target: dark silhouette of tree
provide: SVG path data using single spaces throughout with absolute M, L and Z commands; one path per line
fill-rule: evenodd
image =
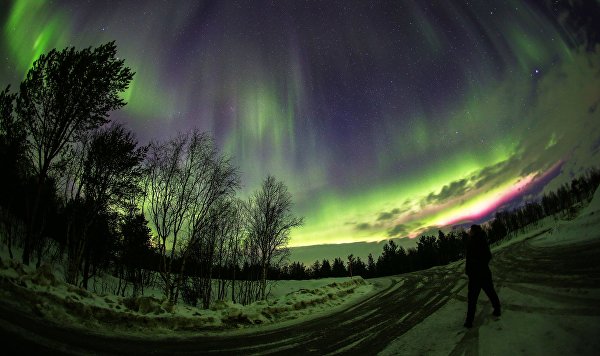
M 165 294 L 171 303 L 176 303 L 180 285 L 183 283 L 186 260 L 193 251 L 207 247 L 203 245 L 206 232 L 215 223 L 214 208 L 219 201 L 232 195 L 239 186 L 239 180 L 237 172 L 228 159 L 219 155 L 212 139 L 204 133 L 195 130 L 185 135 L 180 135 L 165 143 L 151 143 L 147 164 L 148 174 L 146 185 L 146 194 L 149 201 L 149 217 L 156 230 L 158 251 L 162 258 L 159 269 Z M 173 263 L 178 257 L 182 263 L 178 266 Z M 214 240 L 210 240 L 211 247 Z
M 377 276 L 377 271 L 375 262 L 372 254 L 370 252 L 368 256 L 367 269 L 367 277 L 369 278 Z
M 355 259 L 352 253 L 348 256 L 348 260 L 347 267 L 348 273 L 350 277 L 353 277 L 353 266 Z
M 148 222 L 142 214 L 136 212 L 132 212 L 125 216 L 121 225 L 121 233 L 122 237 L 121 244 L 119 251 L 119 264 L 124 270 L 124 278 L 132 283 L 133 289 L 133 295 L 136 296 L 144 293 L 144 289 L 151 282 L 152 270 L 152 266 L 150 262 L 153 256 L 153 249 L 151 245 L 151 231 L 147 224 Z
M 506 235 L 508 231 L 507 228 L 507 213 L 503 211 L 495 212 L 495 217 L 489 225 L 490 229 L 489 228 L 488 234 L 489 242 L 491 243 L 499 240 Z
M 365 264 L 358 255 L 358 257 L 357 257 L 352 259 L 351 267 L 348 268 L 350 269 L 351 268 L 352 273 L 350 274 L 351 278 L 353 275 L 356 276 L 360 276 L 366 278 L 367 276 L 367 268 Z
M 332 269 L 329 260 L 325 259 L 324 259 L 321 264 L 320 274 L 321 278 L 325 278 L 333 276 L 332 275 Z
M 248 205 L 248 227 L 250 239 L 253 240 L 258 250 L 262 272 L 262 284 L 261 299 L 265 299 L 267 274 L 267 269 L 283 259 L 287 253 L 287 245 L 289 241 L 289 233 L 292 228 L 303 225 L 303 219 L 294 215 L 291 210 L 292 206 L 292 200 L 291 195 L 283 182 L 278 182 L 274 177 L 269 175 L 264 181 L 260 189 L 252 196 Z
M 345 266 L 344 263 L 341 258 L 335 258 L 332 267 L 332 277 L 343 277 L 347 276 L 347 271 Z
M 26 154 L 26 139 L 23 121 L 13 112 L 17 95 L 10 92 L 10 86 L 0 92 L 0 159 L 2 171 L 0 175 L 0 208 L 0 220 L 4 233 L 4 237 L 10 257 L 13 258 L 12 247 L 22 232 L 23 225 L 18 221 L 23 219 L 25 214 L 25 208 L 23 204 L 24 198 L 27 194 L 26 190 L 26 183 L 29 170 Z
M 424 269 L 429 268 L 438 264 L 438 258 L 436 248 L 436 238 L 433 236 L 428 236 L 422 235 L 417 242 L 417 249 L 419 256 L 420 268 Z
M 228 219 L 230 226 L 228 246 L 228 258 L 224 263 L 228 272 L 228 277 L 231 281 L 231 296 L 234 303 L 236 302 L 236 287 L 237 279 L 240 275 L 240 267 L 242 259 L 242 243 L 244 235 L 244 215 L 245 210 L 244 206 L 245 202 L 240 199 L 234 199 Z
M 126 104 L 119 94 L 125 91 L 133 77 L 133 73 L 129 68 L 124 66 L 124 61 L 117 59 L 114 41 L 95 48 L 89 48 L 79 51 L 72 47 L 59 51 L 55 49 L 46 54 L 42 54 L 34 63 L 21 84 L 17 104 L 17 115 L 24 122 L 29 142 L 28 152 L 37 181 L 38 190 L 31 207 L 29 229 L 24 243 L 23 262 L 28 265 L 34 240 L 40 237 L 43 219 L 39 215 L 43 185 L 52 169 L 59 168 L 70 145 L 76 141 L 80 135 L 89 130 L 94 129 L 106 123 L 109 112 L 120 108 Z
M 310 268 L 310 273 L 311 277 L 316 279 L 321 277 L 321 264 L 319 260 L 315 260 Z
M 139 147 L 132 133 L 126 130 L 122 126 L 114 124 L 107 127 L 96 130 L 89 135 L 89 143 L 84 145 L 80 153 L 81 159 L 72 161 L 81 166 L 73 170 L 81 174 L 67 179 L 71 186 L 77 186 L 77 193 L 74 197 L 77 208 L 73 219 L 79 218 L 79 222 L 71 222 L 71 226 L 77 226 L 77 232 L 67 230 L 67 242 L 69 265 L 67 279 L 72 283 L 77 283 L 80 272 L 82 277 L 82 287 L 87 288 L 92 261 L 101 261 L 105 258 L 102 254 L 107 249 L 96 249 L 92 247 L 105 246 L 114 243 L 109 241 L 91 241 L 88 233 L 100 218 L 108 221 L 114 226 L 119 215 L 134 210 L 137 198 L 142 194 L 141 181 L 143 170 L 142 164 L 147 150 L 146 147 Z M 100 236 L 96 238 L 103 239 L 110 235 Z
M 14 190 L 14 183 L 23 178 L 29 173 L 28 163 L 26 159 L 26 153 L 27 145 L 25 128 L 23 120 L 14 113 L 17 94 L 10 92 L 10 85 L 0 92 L 0 162 L 2 162 L 3 173 L 0 177 L 2 185 L 3 192 L 0 203 L 5 205 L 9 203 L 6 194 L 10 195 Z
M 382 254 L 379 257 L 376 266 L 376 270 L 382 275 L 389 275 L 399 273 L 399 269 L 397 253 L 397 245 L 393 240 L 389 240 L 387 244 L 384 245 Z
M 208 309 L 213 296 L 213 278 L 217 277 L 216 289 L 217 299 L 224 299 L 226 285 L 222 271 L 228 263 L 226 243 L 234 241 L 237 236 L 239 227 L 237 223 L 239 219 L 238 204 L 227 197 L 216 201 L 210 209 L 206 219 L 208 223 L 202 224 L 202 229 L 194 233 L 198 236 L 193 238 L 187 248 L 186 271 L 187 280 L 184 284 L 193 290 L 191 294 L 188 293 L 188 301 L 192 295 L 201 300 L 203 308 Z
M 450 262 L 450 241 L 449 237 L 440 230 L 438 230 L 438 235 L 437 239 L 436 244 L 438 259 L 439 264 L 444 265 Z
M 294 280 L 304 280 L 309 278 L 309 274 L 305 266 L 302 262 L 294 262 L 289 265 L 288 274 L 288 278 Z
M 439 230 L 437 239 L 435 243 L 435 250 L 434 254 L 436 255 L 435 259 L 437 262 L 437 264 L 444 265 L 457 260 L 461 258 L 464 250 L 462 242 L 457 235 L 457 231 L 453 230 L 446 234 Z
M 134 135 L 118 124 L 113 124 L 105 128 L 102 128 L 92 133 L 90 146 L 84 162 L 82 182 L 86 199 L 93 201 L 99 211 L 121 209 L 128 211 L 135 209 L 136 203 L 135 199 L 143 193 L 140 183 L 144 172 L 142 165 L 147 152 L 147 147 L 139 147 Z

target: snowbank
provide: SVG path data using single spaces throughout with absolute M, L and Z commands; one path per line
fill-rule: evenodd
M 545 247 L 576 243 L 581 243 L 600 238 L 600 189 L 597 189 L 592 199 L 588 205 L 584 207 L 575 219 L 571 220 L 561 221 L 555 224 L 545 236 L 541 236 L 531 242 L 536 246 Z
M 55 276 L 50 265 L 44 264 L 38 269 L 23 266 L 20 262 L 3 258 L 0 262 L 0 275 L 1 297 L 4 302 L 19 301 L 15 306 L 62 325 L 70 325 L 79 326 L 105 333 L 117 332 L 121 334 L 165 335 L 177 331 L 211 331 L 271 324 L 281 321 L 300 320 L 314 314 L 320 314 L 337 306 L 348 304 L 368 294 L 372 288 L 361 277 L 310 281 L 286 281 L 274 290 L 280 295 L 265 301 L 259 301 L 245 306 L 227 301 L 218 301 L 208 310 L 178 304 L 173 306 L 158 298 L 152 296 L 130 297 L 121 297 L 113 295 L 98 295 L 72 285 L 65 283 Z M 299 288 L 299 285 L 311 285 L 313 288 Z

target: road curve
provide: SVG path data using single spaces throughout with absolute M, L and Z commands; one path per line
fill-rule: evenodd
M 390 278 L 389 285 L 376 294 L 335 314 L 321 317 L 302 323 L 266 331 L 258 329 L 256 333 L 248 333 L 232 336 L 224 335 L 201 336 L 184 339 L 160 339 L 109 337 L 51 324 L 32 315 L 23 313 L 0 303 L 0 329 L 14 351 L 21 353 L 32 351 L 57 351 L 76 354 L 86 353 L 99 354 L 136 354 L 141 352 L 155 354 L 206 354 L 210 353 L 225 354 L 329 354 L 349 352 L 371 354 L 378 351 L 438 309 L 451 297 L 453 288 L 460 278 L 459 268 L 437 268 Z
M 463 263 L 449 265 L 389 278 L 389 285 L 378 293 L 335 314 L 321 317 L 302 323 L 266 331 L 258 329 L 256 333 L 246 333 L 239 335 L 218 335 L 192 337 L 187 339 L 112 337 L 86 333 L 79 330 L 50 324 L 32 315 L 22 313 L 0 303 L 0 332 L 12 351 L 20 353 L 57 351 L 75 354 L 224 354 L 367 354 L 375 354 L 440 308 L 451 298 L 461 298 L 456 295 L 467 285 L 462 273 Z M 549 248 L 534 247 L 526 240 L 514 244 L 494 254 L 493 272 L 497 283 L 519 281 L 561 286 L 598 287 L 600 280 L 600 268 L 592 257 L 600 255 L 600 243 Z M 462 319 L 462 315 L 456 317 L 459 323 Z

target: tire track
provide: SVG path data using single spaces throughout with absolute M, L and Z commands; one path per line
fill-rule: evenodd
M 596 241 L 578 244 L 549 247 L 536 247 L 531 244 L 531 239 L 549 231 L 545 230 L 525 240 L 506 247 L 494 255 L 492 270 L 497 291 L 500 296 L 503 288 L 514 290 L 525 295 L 569 305 L 568 307 L 554 307 L 519 305 L 501 302 L 503 310 L 554 315 L 575 316 L 581 316 L 600 315 L 600 300 L 593 298 L 587 298 L 567 295 L 549 291 L 547 287 L 562 288 L 600 288 L 600 266 L 595 262 L 600 252 L 600 242 Z M 453 356 L 463 355 L 479 355 L 479 329 L 483 324 L 484 320 L 491 312 L 491 303 L 486 300 L 478 303 L 479 311 L 476 316 L 473 328 L 467 331 L 460 341 L 449 354 Z M 531 285 L 538 285 L 544 289 L 539 289 L 522 285 L 524 283 Z M 467 298 L 457 294 L 456 298 L 467 303 Z
M 266 331 L 261 330 L 235 335 L 224 334 L 186 338 L 155 339 L 107 336 L 88 333 L 42 322 L 31 315 L 23 315 L 17 311 L 3 311 L 0 318 L 5 330 L 11 330 L 10 325 L 26 329 L 29 333 L 55 341 L 53 347 L 78 353 L 82 350 L 98 354 L 131 354 L 143 352 L 157 355 L 168 354 L 270 354 L 279 355 L 302 354 L 373 354 L 382 350 L 392 342 L 441 308 L 451 298 L 467 301 L 459 294 L 467 284 L 462 272 L 463 262 L 452 265 L 391 277 L 389 285 L 378 293 L 333 315 L 324 316 L 298 324 Z M 549 248 L 532 246 L 528 239 L 511 245 L 496 253 L 491 267 L 494 275 L 498 292 L 507 287 L 522 293 L 559 302 L 569 297 L 547 291 L 548 287 L 587 288 L 600 286 L 600 268 L 591 257 L 600 255 L 600 243 L 555 247 Z M 504 309 L 509 310 L 566 315 L 580 315 L 584 313 L 600 315 L 599 303 L 596 299 L 579 297 L 576 301 L 582 303 L 580 308 L 562 309 L 504 304 Z M 479 329 L 475 327 L 465 333 L 450 355 L 479 355 Z M 475 324 L 480 326 L 491 311 L 489 303 L 481 303 Z M 545 289 L 524 286 L 523 283 L 539 285 Z M 10 331 L 5 336 L 11 336 Z

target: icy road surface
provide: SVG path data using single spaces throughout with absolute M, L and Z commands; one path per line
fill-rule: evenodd
M 0 321 L 4 347 L 20 353 L 28 351 L 61 351 L 66 353 L 85 354 L 183 354 L 210 353 L 233 354 L 377 354 L 402 354 L 425 353 L 458 355 L 465 354 L 480 354 L 485 345 L 480 338 L 480 326 L 501 323 L 504 318 L 510 321 L 512 316 L 524 314 L 553 316 L 557 320 L 575 318 L 581 330 L 572 330 L 580 339 L 570 340 L 565 349 L 580 354 L 593 353 L 600 345 L 596 335 L 600 335 L 600 296 L 597 292 L 600 285 L 600 243 L 598 239 L 580 243 L 551 246 L 540 246 L 534 243 L 552 232 L 547 229 L 533 233 L 527 238 L 494 252 L 492 267 L 495 282 L 503 307 L 503 316 L 498 320 L 491 316 L 491 308 L 484 294 L 481 294 L 474 328 L 467 332 L 462 326 L 466 304 L 466 288 L 467 280 L 463 274 L 464 262 L 399 276 L 371 280 L 380 290 L 377 294 L 338 313 L 283 328 L 218 334 L 184 339 L 134 338 L 107 337 L 46 324 L 35 317 L 2 307 Z M 504 352 L 510 351 L 514 333 L 499 333 L 491 336 L 497 344 L 506 345 Z M 553 342 L 533 339 L 530 344 Z M 435 328 L 445 324 L 449 326 L 441 332 Z

